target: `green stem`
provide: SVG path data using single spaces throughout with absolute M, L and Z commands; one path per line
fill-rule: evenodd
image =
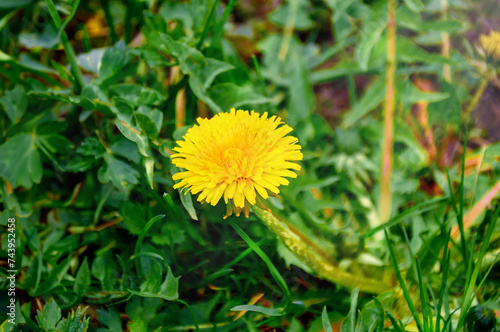
M 77 86 L 76 87 L 78 91 L 82 89 L 85 85 L 84 79 L 76 60 L 76 55 L 74 51 L 64 30 L 61 33 L 61 42 L 68 58 L 68 61 L 76 81 Z M 62 23 L 61 19 L 54 4 L 52 0 L 45 0 L 47 7 L 52 18 L 58 30 L 61 27 Z
M 486 76 L 481 82 L 478 88 L 473 96 L 471 101 L 468 105 L 466 109 L 463 114 L 463 119 L 465 120 L 469 119 L 470 116 L 472 112 L 476 107 L 487 87 L 489 82 L 489 77 L 487 74 Z
M 306 241 L 305 236 L 301 236 L 297 231 L 293 231 L 285 222 L 281 221 L 270 212 L 253 205 L 253 211 L 276 237 L 303 262 L 315 271 L 322 278 L 351 289 L 358 287 L 363 291 L 367 293 L 379 294 L 390 289 L 390 286 L 382 282 L 364 277 L 360 275 L 355 275 L 344 271 L 339 268 L 334 260 L 329 257 L 323 250 L 317 246 L 313 246 L 311 241 Z

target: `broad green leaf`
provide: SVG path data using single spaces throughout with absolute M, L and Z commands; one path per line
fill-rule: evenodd
M 450 96 L 445 99 L 428 105 L 427 109 L 429 117 L 429 124 L 432 125 L 438 124 L 439 125 L 451 124 L 457 126 L 461 125 L 462 117 L 462 107 L 456 91 L 455 86 L 447 82 L 442 80 L 440 83 L 442 92 L 447 94 Z
M 160 102 L 164 101 L 166 97 L 163 94 L 156 90 L 136 84 L 122 83 L 123 84 L 116 85 L 109 88 L 110 96 L 117 96 L 125 100 L 134 106 L 158 105 Z
M 100 62 L 98 68 L 99 77 L 95 81 L 97 85 L 102 85 L 105 81 L 110 79 L 117 74 L 119 74 L 124 67 L 128 64 L 130 60 L 130 56 L 124 41 L 120 41 L 104 51 Z
M 300 30 L 304 30 L 312 28 L 314 26 L 314 22 L 310 18 L 307 12 L 307 7 L 306 9 L 307 2 L 298 0 L 291 0 L 285 4 L 280 6 L 276 9 L 270 13 L 268 17 L 270 21 L 277 25 L 282 27 L 286 27 L 290 21 L 290 16 L 294 16 L 292 20 L 294 29 Z
M 101 323 L 107 327 L 106 331 L 113 332 L 121 332 L 122 330 L 122 321 L 119 312 L 113 308 L 108 308 L 107 310 L 103 309 L 101 309 L 97 310 L 97 320 Z
M 5 91 L 4 95 L 0 99 L 0 104 L 2 104 L 5 111 L 7 115 L 12 123 L 17 123 L 26 111 L 28 107 L 28 99 L 22 87 L 19 85 L 14 88 L 15 89 Z
M 403 37 L 398 37 L 396 41 L 396 57 L 398 61 L 409 63 L 418 62 L 437 64 L 455 65 L 455 61 L 447 57 L 434 53 L 429 53 L 414 44 L 410 39 Z
M 210 58 L 205 58 L 201 52 L 183 43 L 176 41 L 166 34 L 160 33 L 159 35 L 162 42 L 163 42 L 162 49 L 173 56 L 178 60 L 181 71 L 185 74 L 189 75 L 189 85 L 197 97 L 203 101 L 216 112 L 224 111 L 209 97 L 207 90 L 217 75 L 234 68 L 233 65 Z
M 355 51 L 355 58 L 361 69 L 367 70 L 371 52 L 371 51 L 375 44 L 379 41 L 383 31 L 386 29 L 386 25 L 388 18 L 387 1 L 385 0 L 374 3 L 371 9 L 371 13 L 369 18 L 363 25 L 361 33 L 361 39 Z
M 409 91 L 405 91 L 402 86 L 398 89 L 398 93 L 402 94 L 401 98 L 404 100 L 407 98 L 407 102 L 411 104 L 419 102 L 438 102 L 447 99 L 449 96 L 449 94 L 440 92 L 424 92 L 420 90 L 411 82 L 409 86 Z
M 179 223 L 171 221 L 168 221 L 163 223 L 159 232 L 152 235 L 152 241 L 159 245 L 167 245 L 171 246 L 171 245 L 183 243 L 186 239 L 185 235 L 185 231 Z
M 57 74 L 57 71 L 31 58 L 28 54 L 24 53 L 23 52 L 20 56 L 19 60 L 16 64 L 29 71 L 41 72 L 44 73 Z
M 176 20 L 183 23 L 183 28 L 187 35 L 191 37 L 194 34 L 193 29 L 193 14 L 190 7 L 190 3 L 165 2 L 161 7 L 159 13 L 166 21 Z
M 61 309 L 53 299 L 44 305 L 43 309 L 43 313 L 39 310 L 37 310 L 37 315 L 36 317 L 39 327 L 45 330 L 54 330 L 57 324 L 61 318 Z
M 86 53 L 81 53 L 77 55 L 77 64 L 82 68 L 87 71 L 91 73 L 98 74 L 100 65 L 104 54 L 108 48 L 97 48 L 93 49 Z
M 386 90 L 385 83 L 382 81 L 377 81 L 370 86 L 365 92 L 361 98 L 356 104 L 353 108 L 351 112 L 347 113 L 347 114 L 343 121 L 342 126 L 345 128 L 351 126 L 358 121 L 364 116 L 379 105 L 384 99 Z
M 124 201 L 120 206 L 120 214 L 123 218 L 126 225 L 128 229 L 132 234 L 139 235 L 147 222 L 145 209 L 142 204 L 135 204 L 129 201 Z
M 19 36 L 19 43 L 28 49 L 38 48 L 51 49 L 55 48 L 59 43 L 59 39 L 58 32 L 54 24 L 49 24 L 45 25 L 41 33 L 21 33 Z
M 167 275 L 164 281 L 161 285 L 157 285 L 153 288 L 150 282 L 147 287 L 145 287 L 147 291 L 142 291 L 143 286 L 141 284 L 141 291 L 128 290 L 133 294 L 144 297 L 153 297 L 160 298 L 164 299 L 168 301 L 173 301 L 178 299 L 178 291 L 179 283 L 178 281 L 180 277 L 174 277 L 169 266 L 168 268 Z
M 135 168 L 124 162 L 108 154 L 104 154 L 104 160 L 106 161 L 106 165 L 102 166 L 100 170 L 98 175 L 99 179 L 102 183 L 112 182 L 114 186 L 121 190 L 126 191 L 130 191 L 134 185 L 138 184 L 139 174 Z
M 128 139 L 136 143 L 139 153 L 147 158 L 149 155 L 148 151 L 149 149 L 149 140 L 145 133 L 139 128 L 123 121 L 118 118 L 115 123 L 115 124 L 123 135 Z
M 0 9 L 10 9 L 19 8 L 27 5 L 31 3 L 34 0 L 2 0 L 0 3 Z
M 411 10 L 416 13 L 419 13 L 423 11 L 424 10 L 424 6 L 421 0 L 404 0 L 405 3 L 407 7 Z
M 289 67 L 287 74 L 289 94 L 288 113 L 288 122 L 293 125 L 309 117 L 313 111 L 315 100 L 311 82 L 310 82 L 308 69 L 305 60 L 300 56 L 295 53 L 291 60 L 294 65 Z
M 85 294 L 85 293 L 89 288 L 91 284 L 91 276 L 87 258 L 86 256 L 80 267 L 76 275 L 75 279 L 74 290 L 77 295 L 81 297 Z
M 43 168 L 39 153 L 35 145 L 36 136 L 31 134 L 20 134 L 11 138 L 0 147 L 0 156 L 3 156 L 0 160 L 0 175 L 6 178 L 14 188 L 21 186 L 27 189 L 30 189 L 34 183 L 40 183 L 42 176 L 42 172 Z
M 269 102 L 269 99 L 255 92 L 254 88 L 250 83 L 242 86 L 238 86 L 232 83 L 221 83 L 212 86 L 209 90 L 209 97 L 223 110 L 227 111 L 234 107 L 237 108 L 246 105 L 258 105 Z
M 135 117 L 138 124 L 146 133 L 148 136 L 156 138 L 161 130 L 163 122 L 163 113 L 156 108 L 152 108 L 145 106 L 140 106 L 135 112 Z
M 101 282 L 101 289 L 104 291 L 112 291 L 117 283 L 118 282 L 117 267 L 116 259 L 109 250 L 99 255 L 93 260 L 91 270 L 91 274 Z

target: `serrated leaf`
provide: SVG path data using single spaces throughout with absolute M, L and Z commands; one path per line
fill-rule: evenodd
M 5 91 L 4 95 L 0 99 L 0 104 L 2 104 L 5 111 L 7 115 L 12 123 L 17 123 L 19 119 L 23 116 L 27 109 L 28 105 L 28 99 L 22 87 L 19 85 L 14 88 L 15 89 Z
M 233 65 L 211 58 L 205 58 L 201 52 L 183 43 L 176 41 L 167 34 L 161 33 L 158 35 L 163 43 L 162 49 L 173 56 L 178 60 L 181 71 L 185 74 L 189 75 L 189 85 L 197 97 L 203 101 L 215 111 L 218 112 L 224 111 L 209 97 L 207 90 L 217 75 L 234 68 Z
M 6 142 L 0 146 L 0 156 L 3 156 L 0 160 L 0 175 L 5 177 L 9 181 L 13 188 L 21 186 L 27 189 L 30 189 L 34 183 L 40 183 L 42 176 L 42 172 L 43 168 L 39 153 L 34 143 L 36 135 L 26 134 L 20 134 L 11 138 Z
M 168 268 L 167 275 L 164 281 L 160 287 L 150 288 L 151 284 L 148 284 L 147 291 L 140 291 L 128 290 L 133 294 L 144 297 L 151 297 L 162 298 L 169 301 L 173 301 L 178 299 L 178 281 L 181 277 L 174 277 L 169 266 Z
M 43 309 L 43 313 L 39 310 L 37 310 L 37 316 L 36 316 L 39 327 L 45 330 L 54 330 L 57 324 L 61 318 L 61 309 L 53 299 L 44 305 Z

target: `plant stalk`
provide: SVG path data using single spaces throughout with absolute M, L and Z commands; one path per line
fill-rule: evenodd
M 253 206 L 253 211 L 272 233 L 290 250 L 303 262 L 317 273 L 320 277 L 329 281 L 351 289 L 359 287 L 361 291 L 368 293 L 377 294 L 387 291 L 391 289 L 390 285 L 384 283 L 377 280 L 370 279 L 360 275 L 355 275 L 340 269 L 335 262 L 318 246 L 313 244 L 309 241 L 305 241 L 305 237 L 296 230 L 292 231 L 289 225 L 279 219 L 269 211 Z
M 389 0 L 389 4 L 388 8 L 389 12 L 388 27 L 387 60 L 386 83 L 386 95 L 384 129 L 384 135 L 383 150 L 381 168 L 381 189 L 379 201 L 379 214 L 380 218 L 379 222 L 383 223 L 389 220 L 391 214 L 392 198 L 390 186 L 391 185 L 393 150 L 393 122 L 395 103 L 395 75 L 396 69 L 395 46 L 396 33 L 395 10 L 395 0 Z

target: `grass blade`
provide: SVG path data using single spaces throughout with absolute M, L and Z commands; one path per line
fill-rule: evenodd
M 389 251 L 391 259 L 395 269 L 396 276 L 400 285 L 410 310 L 415 320 L 417 327 L 419 331 L 423 332 L 423 326 L 413 301 L 400 272 L 398 265 L 390 240 L 389 236 L 386 229 L 384 229 L 384 232 Z
M 264 262 L 267 266 L 271 274 L 280 287 L 288 300 L 290 297 L 290 292 L 286 283 L 283 278 L 274 265 L 267 255 L 262 250 L 238 225 L 231 221 L 230 220 L 230 224 L 233 228 L 247 244 Z

